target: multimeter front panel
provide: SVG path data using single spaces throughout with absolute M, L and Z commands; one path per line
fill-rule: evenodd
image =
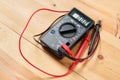
M 69 13 L 64 16 L 64 17 L 54 24 L 54 26 L 41 36 L 40 40 L 43 44 L 45 46 L 49 49 L 57 56 L 60 58 L 62 58 L 63 57 L 61 53 L 58 52 L 58 48 L 61 47 L 62 42 L 63 43 L 67 43 L 65 44 L 68 45 L 71 49 L 75 43 L 79 40 L 80 40 L 83 35 L 91 29 L 92 26 L 93 28 L 94 22 L 91 18 L 90 18 L 75 8 L 73 8 Z

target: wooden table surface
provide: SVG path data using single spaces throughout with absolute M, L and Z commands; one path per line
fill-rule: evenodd
M 0 79 L 3 80 L 120 80 L 120 0 L 58 0 L 7 0 L 0 0 Z M 20 34 L 23 29 L 25 24 L 30 16 L 35 10 L 39 8 L 44 8 L 42 7 L 47 8 L 59 10 L 70 10 L 74 7 L 78 8 L 80 10 L 92 18 L 96 21 L 99 19 L 102 19 L 102 27 L 100 31 L 101 39 L 100 43 L 94 56 L 88 61 L 83 63 L 79 63 L 76 67 L 72 73 L 67 76 L 59 78 L 54 78 L 44 74 L 42 72 L 38 71 L 25 62 L 21 56 L 18 50 L 18 41 Z M 22 49 L 24 53 L 25 57 L 38 67 L 44 69 L 44 70 L 54 74 L 61 74 L 66 72 L 70 63 L 71 62 L 67 59 L 57 60 L 53 57 L 32 39 L 32 36 L 41 32 L 45 30 L 52 22 L 55 19 L 59 16 L 63 14 L 61 13 L 53 13 L 45 11 L 39 13 L 37 13 L 32 20 L 27 30 L 24 35 L 24 37 L 22 40 Z

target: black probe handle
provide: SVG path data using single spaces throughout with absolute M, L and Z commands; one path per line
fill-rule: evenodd
M 101 25 L 101 21 L 100 19 L 96 25 L 96 28 L 92 38 L 88 52 L 88 56 L 89 55 L 93 48 L 95 41 L 95 40 L 97 36 L 97 34 Z

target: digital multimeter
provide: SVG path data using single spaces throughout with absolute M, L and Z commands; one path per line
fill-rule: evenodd
M 50 29 L 40 37 L 40 41 L 42 42 L 43 46 L 44 46 L 53 52 L 58 58 L 62 58 L 63 57 L 62 53 L 60 53 L 58 52 L 58 48 L 62 46 L 61 45 L 62 43 L 66 43 L 66 45 L 70 48 L 72 48 L 75 44 L 75 43 L 81 39 L 83 35 L 89 31 L 94 25 L 94 21 L 83 13 L 82 12 L 75 8 L 74 8 L 69 12 L 57 22 L 55 23 L 51 29 Z

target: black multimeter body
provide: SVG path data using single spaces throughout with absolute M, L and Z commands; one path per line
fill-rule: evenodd
M 81 39 L 83 35 L 89 31 L 94 25 L 94 21 L 89 17 L 87 16 L 83 13 L 77 9 L 75 8 L 74 8 L 69 12 L 57 22 L 55 23 L 51 29 L 50 29 L 40 37 L 40 41 L 42 42 L 43 46 L 44 46 L 48 49 L 52 51 L 58 58 L 62 58 L 63 57 L 62 53 L 60 53 L 58 52 L 58 48 L 62 46 L 61 45 L 62 43 L 66 43 L 67 47 L 68 45 L 70 49 L 71 48 L 75 45 L 75 43 Z

